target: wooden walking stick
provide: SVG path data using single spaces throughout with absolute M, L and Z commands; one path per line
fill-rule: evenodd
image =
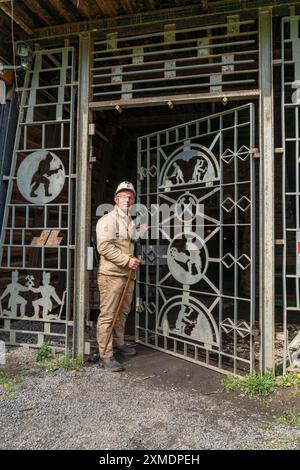
M 122 306 L 123 306 L 124 299 L 128 289 L 133 273 L 133 269 L 129 269 L 127 280 L 126 284 L 125 285 L 118 305 L 110 330 L 105 346 L 103 354 L 105 355 L 106 350 L 109 342 L 113 333 L 114 328 L 120 314 Z M 138 258 L 138 260 L 140 264 L 144 264 L 146 262 L 143 260 Z

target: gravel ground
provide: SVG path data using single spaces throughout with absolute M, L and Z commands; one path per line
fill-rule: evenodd
M 208 391 L 194 383 L 189 383 L 192 367 L 196 371 L 198 383 L 205 381 L 206 369 L 158 352 L 139 347 L 141 353 L 127 362 L 125 372 L 115 374 L 104 371 L 98 364 L 87 365 L 76 371 L 60 370 L 51 374 L 30 368 L 35 353 L 17 348 L 8 352 L 6 370 L 15 368 L 16 374 L 22 365 L 28 368 L 14 397 L 10 398 L 2 394 L 0 402 L 0 449 L 7 449 L 144 449 L 169 450 L 180 449 L 195 450 L 210 449 L 300 449 L 300 428 L 278 424 L 252 401 L 251 407 L 240 406 L 241 397 L 232 397 L 231 401 L 226 398 L 226 392 Z M 184 385 L 174 379 L 176 368 L 178 377 L 178 365 L 186 365 Z M 214 377 L 214 389 L 219 383 L 219 374 L 209 371 Z M 157 365 L 160 361 L 163 365 L 160 370 Z

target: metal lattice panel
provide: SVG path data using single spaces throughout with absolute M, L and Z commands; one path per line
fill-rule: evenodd
M 0 323 L 0 336 L 9 344 L 28 344 L 32 346 L 38 346 L 46 342 L 58 349 L 66 350 L 70 345 L 73 320 L 70 316 L 71 270 L 72 262 L 72 180 L 74 175 L 73 148 L 73 137 L 75 70 L 74 48 L 65 48 L 36 51 L 32 70 L 26 73 L 21 99 L 19 117 L 13 158 L 8 188 L 1 242 Z
M 282 172 L 283 192 L 283 226 L 284 238 L 283 261 L 283 319 L 284 341 L 284 358 L 289 359 L 289 367 L 298 369 L 300 365 L 300 343 L 299 338 L 300 332 L 290 328 L 292 321 L 299 312 L 300 308 L 300 175 L 299 159 L 300 147 L 300 131 L 299 127 L 300 115 L 300 16 L 283 18 L 282 25 L 282 126 L 284 153 Z M 283 361 L 285 367 L 286 361 Z
M 226 16 L 214 24 L 206 25 L 199 24 L 200 18 L 190 19 L 188 26 L 174 23 L 164 25 L 157 31 L 133 35 L 126 33 L 119 32 L 103 34 L 95 40 L 93 55 L 94 59 L 93 68 L 93 101 L 117 100 L 121 99 L 130 100 L 135 98 L 155 96 L 175 93 L 217 92 L 235 90 L 256 89 L 258 75 L 257 60 L 258 56 L 256 19 L 242 18 L 238 15 Z
M 151 218 L 151 233 L 148 239 L 140 241 L 139 253 L 146 261 L 145 267 L 141 267 L 137 285 L 136 339 L 142 343 L 203 364 L 209 367 L 228 371 L 253 370 L 254 362 L 252 328 L 254 324 L 255 294 L 254 216 L 255 212 L 253 147 L 254 143 L 254 104 L 248 104 L 240 107 L 139 138 L 138 143 L 138 166 L 140 170 L 138 182 L 138 202 L 153 212 L 164 205 L 175 209 L 155 219 Z

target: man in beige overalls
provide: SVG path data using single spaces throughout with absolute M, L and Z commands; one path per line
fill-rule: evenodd
M 98 283 L 100 294 L 100 312 L 97 324 L 97 339 L 99 346 L 100 356 L 105 369 L 115 372 L 125 369 L 115 358 L 113 353 L 125 356 L 132 356 L 136 354 L 135 348 L 124 345 L 124 335 L 126 319 L 130 311 L 134 288 L 134 280 L 132 279 L 128 288 L 120 314 L 115 326 L 113 334 L 104 353 L 104 349 L 123 289 L 127 281 L 129 269 L 136 270 L 139 265 L 139 260 L 134 257 L 134 244 L 132 240 L 134 235 L 134 224 L 128 213 L 130 207 L 135 203 L 135 188 L 130 182 L 125 181 L 118 186 L 114 196 L 115 206 L 113 210 L 99 219 L 96 226 L 97 238 L 97 248 L 100 254 L 100 264 L 98 278 Z

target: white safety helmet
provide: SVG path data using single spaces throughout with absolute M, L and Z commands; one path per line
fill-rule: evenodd
M 119 184 L 115 192 L 115 195 L 121 191 L 131 191 L 136 197 L 136 192 L 134 187 L 133 184 L 127 181 L 123 181 L 123 182 Z

